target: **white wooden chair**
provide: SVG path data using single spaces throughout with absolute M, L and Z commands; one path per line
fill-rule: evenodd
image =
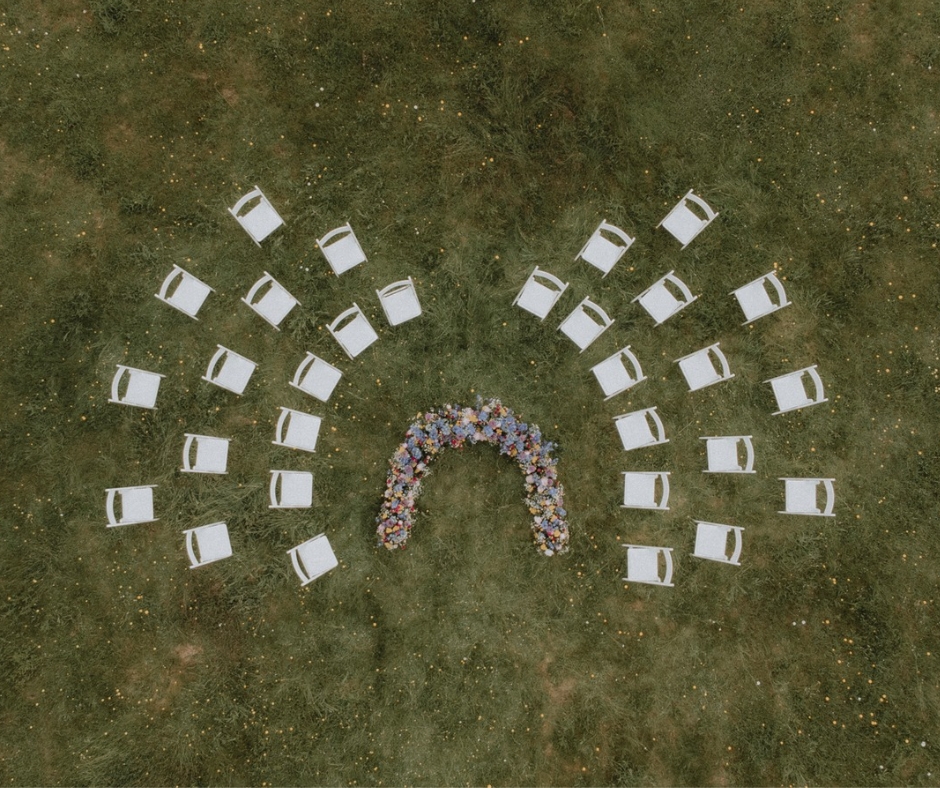
M 339 275 L 362 263 L 366 262 L 366 256 L 356 236 L 349 223 L 348 223 L 330 231 L 316 242 L 335 274 Z
M 325 534 L 320 534 L 288 551 L 295 571 L 304 586 L 338 566 L 338 561 Z
M 559 330 L 571 339 L 579 348 L 581 353 L 596 340 L 614 322 L 600 306 L 592 302 L 589 298 L 585 298 L 559 326 Z
M 290 385 L 310 395 L 323 402 L 328 402 L 343 373 L 337 368 L 311 352 L 307 352 L 305 357 L 298 367 L 291 381 Z
M 227 525 L 223 522 L 218 522 L 191 529 L 184 530 L 186 550 L 190 560 L 190 568 L 194 569 L 231 556 L 232 552 Z
M 833 478 L 801 478 L 779 477 L 785 484 L 785 509 L 779 513 L 783 514 L 817 516 L 835 516 L 834 511 L 835 498 Z M 819 497 L 820 489 L 824 494 L 824 500 L 820 504 Z
M 782 284 L 778 279 L 775 272 L 771 271 L 755 280 L 731 292 L 737 299 L 746 319 L 743 325 L 747 324 L 772 313 L 790 304 Z
M 279 325 L 291 310 L 300 302 L 293 296 L 266 271 L 263 276 L 253 285 L 246 296 L 241 300 L 273 327 L 279 330 Z
M 778 409 L 772 415 L 777 415 L 828 401 L 825 395 L 822 381 L 817 371 L 816 364 L 812 366 L 779 376 L 766 381 L 771 384 L 777 403 Z M 808 394 L 806 388 L 806 379 L 813 384 L 814 389 L 812 394 Z
M 696 520 L 697 529 L 693 556 L 703 559 L 740 566 L 740 556 L 742 548 L 742 540 L 743 528 L 735 526 L 705 522 Z M 729 536 L 733 538 L 732 545 L 729 552 Z
M 217 350 L 210 361 L 205 375 L 201 379 L 239 395 L 243 393 L 256 367 L 256 363 L 237 353 L 221 345 L 217 345 Z
M 175 265 L 163 282 L 159 292 L 155 294 L 156 298 L 192 318 L 198 320 L 197 314 L 208 296 L 214 289 L 177 265 Z
M 687 382 L 690 391 L 695 391 L 735 377 L 730 370 L 727 360 L 720 348 L 718 342 L 676 360 Z
M 333 322 L 327 325 L 328 330 L 351 359 L 354 359 L 378 339 L 378 335 L 372 327 L 362 310 L 354 303 L 352 307 L 346 310 L 336 317 Z
M 605 396 L 605 401 L 628 390 L 646 378 L 642 371 L 638 360 L 631 350 L 630 346 L 626 346 L 608 358 L 591 368 L 600 385 Z
M 269 488 L 270 502 L 269 508 L 283 509 L 290 508 L 308 508 L 312 505 L 313 487 L 313 477 L 312 473 L 301 471 L 277 470 L 270 470 L 271 475 Z
M 657 326 L 661 324 L 679 312 L 697 299 L 685 283 L 670 271 L 633 299 L 653 318 Z
M 107 488 L 106 493 L 106 508 L 108 520 L 107 527 L 113 527 L 153 522 L 159 519 L 154 516 L 153 495 L 153 489 L 158 485 L 143 485 L 119 488 Z M 115 504 L 119 500 L 120 513 L 116 513 Z
M 547 315 L 569 285 L 550 273 L 536 266 L 524 285 L 512 303 L 544 320 Z
M 376 290 L 382 308 L 390 325 L 394 327 L 421 315 L 422 310 L 412 278 L 408 277 L 407 279 L 391 283 L 381 290 Z
M 625 451 L 654 446 L 668 442 L 662 422 L 655 407 L 651 407 L 618 416 L 614 419 Z
M 719 215 L 700 197 L 695 195 L 691 189 L 686 194 L 658 225 L 664 228 L 680 242 L 683 249 Z M 700 212 L 693 211 L 690 206 L 695 206 Z
M 597 228 L 579 252 L 575 259 L 581 259 L 603 272 L 605 277 L 636 240 L 619 228 L 605 221 L 601 222 Z
M 273 444 L 298 449 L 309 452 L 315 452 L 319 432 L 322 420 L 318 416 L 284 407 L 280 407 L 281 412 L 276 427 L 276 434 Z
M 154 410 L 161 380 L 166 375 L 118 364 L 116 373 L 112 381 L 110 402 L 124 405 Z M 123 395 L 121 392 L 123 386 Z
M 700 439 L 706 441 L 707 467 L 703 472 L 718 473 L 755 473 L 754 466 L 754 453 L 752 436 L 705 436 Z
M 249 235 L 256 244 L 260 246 L 261 242 L 282 225 L 284 221 L 257 185 L 253 190 L 244 195 L 229 211 Z
M 622 508 L 631 508 L 667 511 L 670 491 L 669 480 L 670 472 L 634 472 L 623 472 L 624 482 L 624 494 Z
M 187 473 L 219 474 L 226 474 L 229 444 L 229 439 L 212 436 L 184 433 L 185 438 L 182 456 L 182 462 L 183 466 L 180 470 Z
M 626 559 L 626 575 L 621 579 L 625 582 L 639 583 L 669 587 L 673 587 L 672 579 L 673 573 L 672 548 L 626 544 L 622 546 L 627 550 Z M 664 569 L 660 573 L 659 557 L 663 557 Z

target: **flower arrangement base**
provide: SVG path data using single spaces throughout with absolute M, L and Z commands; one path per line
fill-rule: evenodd
M 412 530 L 416 501 L 423 478 L 428 474 L 428 463 L 445 448 L 461 449 L 465 444 L 490 443 L 498 446 L 500 453 L 513 459 L 523 473 L 526 493 L 525 501 L 533 518 L 532 530 L 535 543 L 542 554 L 548 557 L 568 550 L 568 529 L 563 501 L 563 488 L 557 479 L 557 459 L 552 456 L 553 444 L 544 440 L 538 427 L 521 421 L 497 399 L 484 400 L 478 397 L 476 407 L 445 406 L 441 410 L 419 414 L 407 431 L 404 440 L 391 459 L 382 506 L 376 519 L 379 544 L 388 549 L 404 548 Z

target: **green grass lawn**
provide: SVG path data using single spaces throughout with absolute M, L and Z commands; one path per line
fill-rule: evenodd
M 940 780 L 940 639 L 937 633 L 940 484 L 938 119 L 940 6 L 930 0 L 872 3 L 832 0 L 518 3 L 495 0 L 273 3 L 12 0 L 0 13 L 0 404 L 2 535 L 0 539 L 0 780 L 9 785 L 782 785 L 936 785 Z M 427 479 L 407 551 L 378 549 L 374 532 L 389 460 L 416 414 L 448 403 L 473 405 L 476 396 L 497 397 L 555 442 L 570 524 L 571 551 L 546 559 L 533 547 L 519 468 L 488 445 L 443 454 Z M 784 517 L 781 476 L 835 477 L 836 518 Z M 767 379 L 817 363 L 829 402 L 778 417 Z M 745 328 L 730 290 L 776 269 L 794 304 Z M 674 589 L 623 583 L 625 542 L 674 547 Z M 106 529 L 105 488 L 156 483 L 157 523 Z M 703 435 L 754 435 L 756 475 L 704 475 Z M 721 214 L 685 251 L 656 224 L 690 187 Z M 659 328 L 631 299 L 672 269 L 701 297 Z M 673 491 L 668 513 L 621 509 L 623 470 L 670 470 Z M 257 183 L 287 222 L 258 248 L 225 210 Z M 638 239 L 606 279 L 574 256 L 605 217 Z M 745 527 L 740 568 L 692 558 L 696 519 Z M 152 297 L 175 263 L 216 288 L 195 322 Z M 672 360 L 719 340 L 735 379 L 691 394 Z M 165 374 L 154 412 L 107 403 L 117 363 Z M 302 302 L 275 332 L 239 300 L 266 270 Z M 589 368 L 629 343 L 649 379 L 606 403 Z M 179 473 L 184 432 L 231 437 L 227 476 Z M 572 283 L 544 323 L 512 304 L 535 264 Z M 229 525 L 234 556 L 191 571 L 181 532 L 222 519 Z M 381 335 L 356 361 L 345 357 L 324 326 L 356 301 Z M 655 404 L 670 443 L 624 454 L 612 418 Z M 315 506 L 305 511 L 268 509 L 269 468 L 312 470 Z M 218 343 L 259 362 L 241 398 L 200 380 Z M 271 445 L 280 405 L 324 417 L 315 455 Z M 339 278 L 330 272 L 315 239 L 349 220 L 370 259 Z M 327 405 L 287 385 L 307 350 L 341 367 L 344 377 Z M 586 295 L 616 321 L 584 354 L 555 329 Z M 285 551 L 324 531 L 341 564 L 302 589 Z M 394 329 L 383 318 L 374 290 L 412 275 L 425 313 Z

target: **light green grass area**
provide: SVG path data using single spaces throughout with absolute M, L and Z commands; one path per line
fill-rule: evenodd
M 940 6 L 932 0 L 863 3 L 832 0 L 517 3 L 498 0 L 270 3 L 11 0 L 0 13 L 0 458 L 0 781 L 10 785 L 933 785 L 940 781 L 940 638 L 937 633 L 940 490 L 938 121 Z M 376 548 L 375 525 L 389 459 L 417 413 L 449 403 L 472 405 L 476 396 L 496 397 L 556 443 L 571 531 L 571 552 L 546 560 L 532 544 L 519 469 L 487 445 L 442 455 L 424 484 L 413 537 L 403 553 Z M 781 475 L 836 478 L 836 518 L 784 517 Z M 778 417 L 767 378 L 817 363 L 829 402 Z M 731 290 L 776 268 L 794 304 L 745 328 Z M 624 542 L 674 547 L 674 589 L 623 583 Z M 701 298 L 659 328 L 631 299 L 672 268 Z M 106 529 L 105 488 L 156 483 L 157 523 Z M 705 475 L 702 435 L 754 435 L 755 476 Z M 225 210 L 257 183 L 287 222 L 258 249 Z M 741 567 L 693 559 L 694 518 L 745 527 Z M 721 214 L 685 251 L 657 224 L 690 187 Z M 670 470 L 673 491 L 668 513 L 621 509 L 623 470 Z M 165 373 L 155 412 L 107 403 L 117 363 Z M 219 477 L 179 473 L 184 432 L 231 437 L 229 474 Z M 195 322 L 152 297 L 175 263 L 216 288 Z M 691 394 L 672 360 L 719 340 L 736 377 Z M 607 278 L 574 257 L 603 218 L 638 238 Z M 629 343 L 650 379 L 606 403 L 589 368 Z M 276 332 L 239 301 L 266 270 L 302 302 Z M 311 510 L 270 511 L 266 488 L 269 468 L 310 469 L 316 481 Z M 555 329 L 585 295 L 615 316 L 614 326 L 583 354 Z M 544 323 L 512 304 L 535 264 L 572 283 Z M 224 519 L 235 555 L 208 567 L 189 570 L 182 530 Z M 218 343 L 259 362 L 241 398 L 199 380 Z M 670 443 L 624 454 L 612 418 L 655 404 Z M 352 362 L 324 326 L 355 301 L 379 331 L 380 341 Z M 324 417 L 315 455 L 271 445 L 279 405 Z M 344 379 L 325 406 L 287 385 L 307 350 L 341 367 Z M 314 240 L 350 220 L 370 259 L 339 278 L 331 273 Z M 324 531 L 341 565 L 302 589 L 285 551 Z M 425 310 L 421 318 L 390 329 L 374 290 L 411 275 Z

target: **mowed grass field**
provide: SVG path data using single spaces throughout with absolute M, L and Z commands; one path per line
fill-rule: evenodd
M 268 3 L 11 0 L 0 13 L 0 437 L 0 780 L 9 785 L 932 785 L 940 782 L 938 336 L 940 9 L 936 2 L 718 2 L 433 1 Z M 377 548 L 374 529 L 389 459 L 416 414 L 448 403 L 473 405 L 476 396 L 497 397 L 556 443 L 571 532 L 570 553 L 546 559 L 533 547 L 519 469 L 487 445 L 442 455 L 425 484 L 413 537 L 402 553 Z M 782 475 L 835 478 L 835 518 L 783 516 Z M 768 378 L 817 363 L 828 402 L 777 417 Z M 674 547 L 674 589 L 623 583 L 625 542 Z M 691 187 L 721 214 L 685 251 L 656 224 Z M 794 303 L 746 328 L 731 290 L 775 269 Z M 754 435 L 757 474 L 707 475 L 701 435 Z M 105 488 L 154 483 L 157 523 L 106 529 Z M 631 299 L 672 269 L 700 298 L 659 328 Z M 668 513 L 621 509 L 622 471 L 670 470 L 672 494 Z M 258 184 L 287 222 L 258 248 L 225 210 Z M 692 558 L 696 519 L 745 527 L 740 568 Z M 607 278 L 574 257 L 603 218 L 638 238 Z M 154 412 L 107 403 L 117 363 L 165 374 Z M 153 298 L 175 263 L 215 288 L 195 322 Z M 606 403 L 589 368 L 629 343 L 649 379 Z M 673 360 L 717 340 L 736 377 L 691 394 Z M 239 301 L 266 271 L 301 301 L 277 332 Z M 231 438 L 227 476 L 180 474 L 185 432 Z M 314 507 L 286 512 L 268 509 L 268 471 L 277 467 L 313 471 Z M 651 405 L 663 416 L 669 443 L 625 454 L 612 418 Z M 572 284 L 544 323 L 512 304 L 536 264 Z M 322 531 L 341 560 L 334 571 L 302 589 L 285 551 Z M 324 326 L 355 301 L 381 335 L 357 360 L 347 359 Z M 218 343 L 259 362 L 240 398 L 200 380 Z M 228 523 L 234 556 L 191 571 L 182 531 L 219 520 Z M 615 324 L 582 354 L 556 328 L 585 296 L 613 315 Z M 271 445 L 280 405 L 323 416 L 316 454 Z M 344 377 L 327 405 L 287 385 L 307 350 L 341 367 Z M 315 239 L 349 220 L 369 261 L 337 278 L 329 270 Z M 420 319 L 389 328 L 374 290 L 411 275 L 424 308 Z

